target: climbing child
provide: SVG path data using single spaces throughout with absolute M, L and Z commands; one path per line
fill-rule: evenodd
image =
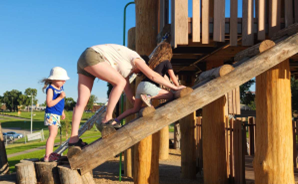
M 43 92 L 45 88 L 46 90 L 46 106 L 44 119 L 44 123 L 49 129 L 49 138 L 47 139 L 46 148 L 46 152 L 44 158 L 45 162 L 58 160 L 61 156 L 61 155 L 53 152 L 54 141 L 58 131 L 58 128 L 61 126 L 60 121 L 60 117 L 61 115 L 61 119 L 65 119 L 64 108 L 64 103 L 65 93 L 63 87 L 65 83 L 65 81 L 69 79 L 66 70 L 60 67 L 55 67 L 51 69 L 49 77 L 42 80 L 41 82 L 44 83 Z
M 151 99 L 164 99 L 169 100 L 173 99 L 174 95 L 171 91 L 168 91 L 164 89 L 161 89 L 157 83 L 153 81 L 146 77 L 139 84 L 136 91 L 134 107 L 131 109 L 126 110 L 126 111 L 116 118 L 115 117 L 115 121 L 118 123 L 123 119 L 131 114 L 138 112 L 141 109 L 142 101 L 148 106 L 151 106 Z M 165 61 L 160 62 L 153 70 L 159 74 L 164 77 L 166 75 L 171 79 L 175 86 L 180 87 L 181 89 L 186 86 L 179 85 L 178 80 L 175 75 L 171 64 L 169 60 L 165 60 Z M 142 59 L 146 60 L 144 57 Z

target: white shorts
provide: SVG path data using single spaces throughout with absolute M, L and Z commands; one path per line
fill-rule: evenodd
M 137 88 L 135 98 L 138 99 L 139 99 L 141 94 L 145 94 L 149 95 L 153 97 L 157 95 L 158 95 L 159 91 L 160 93 L 161 88 L 157 87 L 156 85 L 152 83 L 147 81 L 144 81 L 140 83 L 139 84 Z

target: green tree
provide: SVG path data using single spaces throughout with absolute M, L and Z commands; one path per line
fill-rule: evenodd
M 71 110 L 73 110 L 74 106 L 75 108 L 76 102 L 72 99 L 74 98 L 69 97 L 68 99 L 66 96 L 65 100 L 65 104 L 64 109 L 68 111 Z
M 33 104 L 37 104 L 38 100 L 36 99 L 37 93 L 37 89 L 31 88 L 27 88 L 24 93 L 26 96 L 31 95 L 33 95 Z M 29 97 L 30 99 L 28 104 L 27 102 L 27 106 L 30 105 L 31 105 L 31 97 Z
M 240 86 L 240 95 L 241 103 L 247 105 L 251 105 L 255 98 L 255 95 L 250 92 L 249 90 L 252 84 L 253 85 L 255 82 L 256 81 L 252 79 Z
M 97 97 L 95 95 L 91 95 L 87 104 L 87 108 L 88 110 L 92 110 L 93 108 L 93 104 L 97 101 Z
M 18 109 L 19 104 L 20 106 L 19 100 L 20 102 L 20 97 L 22 94 L 23 93 L 17 90 L 12 90 L 10 91 L 6 91 L 3 96 L 3 103 L 7 104 L 6 105 L 6 108 L 10 110 L 11 111 L 17 111 Z

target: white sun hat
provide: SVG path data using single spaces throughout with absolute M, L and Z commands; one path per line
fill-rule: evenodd
M 50 76 L 46 79 L 53 80 L 68 80 L 70 79 L 67 74 L 66 70 L 60 67 L 55 67 L 53 68 L 52 68 L 50 72 Z

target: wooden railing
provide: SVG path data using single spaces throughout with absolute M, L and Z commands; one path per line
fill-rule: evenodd
M 188 45 L 189 41 L 189 31 L 191 35 L 192 42 L 195 42 L 205 44 L 209 44 L 210 38 L 214 41 L 219 42 L 223 42 L 229 38 L 231 46 L 238 46 L 238 36 L 242 36 L 242 46 L 251 46 L 255 44 L 256 40 L 263 40 L 274 35 L 277 31 L 298 21 L 298 1 L 296 0 L 243 0 L 230 0 L 229 10 L 225 10 L 225 0 L 192 0 L 192 5 L 188 7 L 188 1 L 184 0 L 171 0 L 171 32 L 172 36 L 171 45 L 175 48 L 179 45 Z M 169 22 L 169 0 L 160 0 L 160 30 Z M 192 8 L 191 26 L 189 26 L 188 15 L 189 7 Z M 241 20 L 239 23 L 238 13 L 241 9 L 242 11 Z M 225 11 L 229 11 L 229 18 L 225 18 Z M 238 7 L 239 1 L 242 1 L 242 7 Z

